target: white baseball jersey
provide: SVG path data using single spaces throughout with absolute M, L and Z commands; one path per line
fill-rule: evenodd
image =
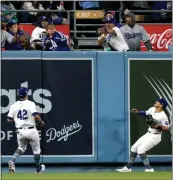
M 153 148 L 154 146 L 158 145 L 161 141 L 161 131 L 157 129 L 154 129 L 149 126 L 148 132 L 136 141 L 134 145 L 131 147 L 131 151 L 137 153 L 137 154 L 141 154 L 145 153 L 149 150 Z M 160 125 L 167 126 L 167 127 L 169 126 L 169 122 L 167 116 L 164 111 L 160 112 L 156 112 L 156 108 L 155 107 L 151 107 L 147 112 L 146 110 L 146 115 L 152 115 L 153 119 L 157 120 Z
M 156 112 L 156 108 L 155 107 L 151 107 L 147 112 L 146 110 L 146 115 L 152 115 L 153 119 L 154 119 L 158 121 L 158 124 L 168 127 L 169 127 L 169 123 L 168 118 L 164 111 L 158 112 Z M 156 129 L 154 129 L 149 126 L 149 129 L 148 130 L 152 133 L 160 133 L 163 131 Z
M 116 50 L 121 51 L 125 51 L 129 50 L 129 48 L 121 32 L 119 28 L 115 27 L 113 29 L 116 33 L 118 35 L 114 36 L 112 35 L 110 36 L 110 40 L 109 42 L 112 47 Z
M 36 27 L 33 31 L 31 37 L 31 42 L 34 42 L 32 41 L 37 39 L 38 40 L 44 41 L 44 37 L 46 36 L 44 32 L 46 32 L 46 30 L 42 28 L 38 27 Z
M 36 125 L 35 120 L 33 116 L 34 115 L 37 113 L 36 107 L 34 102 L 32 102 L 28 100 L 24 100 L 22 101 L 18 101 L 11 105 L 9 111 L 8 115 L 7 116 L 11 118 L 15 121 L 15 124 L 16 128 L 27 127 L 34 126 Z

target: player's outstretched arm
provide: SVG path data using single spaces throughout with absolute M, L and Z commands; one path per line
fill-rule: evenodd
M 146 116 L 146 111 L 135 109 L 137 108 L 133 108 L 131 111 L 131 113 L 140 115 L 141 116 L 147 117 Z
M 37 124 L 41 125 L 39 126 L 44 126 L 45 124 L 42 120 L 40 116 L 38 115 L 40 114 L 36 114 L 34 117 Z
M 14 119 L 7 117 L 7 122 L 12 123 L 14 122 Z

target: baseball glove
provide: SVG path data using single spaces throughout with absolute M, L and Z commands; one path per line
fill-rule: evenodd
M 97 30 L 97 34 L 103 34 L 107 33 L 106 28 L 104 27 L 99 28 Z
M 146 121 L 149 126 L 152 126 L 158 124 L 157 120 L 153 119 L 152 115 L 147 115 L 146 117 Z
M 36 126 L 37 130 L 43 130 L 44 122 L 42 121 L 36 121 Z

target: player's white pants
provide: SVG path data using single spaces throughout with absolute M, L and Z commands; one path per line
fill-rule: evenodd
M 136 153 L 138 154 L 142 154 L 146 152 L 155 146 L 160 143 L 161 139 L 161 134 L 155 134 L 147 132 L 147 133 L 137 140 L 135 144 L 131 147 L 131 151 Z
M 23 153 L 25 152 L 27 148 L 27 145 L 29 142 L 32 148 L 33 154 L 40 154 L 41 150 L 40 149 L 40 143 L 39 134 L 36 128 L 32 128 L 34 129 L 18 129 L 17 137 L 18 145 L 18 149 L 20 149 Z

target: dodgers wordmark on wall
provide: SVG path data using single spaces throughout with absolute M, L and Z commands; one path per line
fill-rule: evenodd
M 135 108 L 143 110 L 147 110 L 152 107 L 158 97 L 162 97 L 167 99 L 169 105 L 165 111 L 171 124 L 172 122 L 172 61 L 164 59 L 162 60 L 147 59 L 143 60 L 137 59 L 139 60 L 129 59 L 129 68 L 130 76 L 129 81 L 130 88 L 129 86 L 130 94 L 130 109 Z M 143 117 L 137 117 L 133 115 L 130 115 L 130 146 L 134 144 L 137 139 L 146 133 L 148 129 L 148 126 Z M 147 153 L 150 155 L 172 155 L 172 145 L 171 136 L 170 132 L 164 132 L 162 135 L 162 139 L 161 143 L 152 149 Z
M 21 86 L 26 86 L 30 89 L 29 94 L 29 100 L 34 101 L 45 122 L 44 137 L 44 155 L 67 156 L 93 156 L 93 136 L 92 102 L 92 60 L 80 60 L 76 59 L 66 60 L 41 60 L 35 59 L 31 60 L 2 60 L 2 92 L 1 96 L 2 102 L 1 106 L 2 110 L 2 129 L 1 133 L 2 147 L 2 155 L 12 155 L 17 147 L 17 142 L 14 124 L 8 124 L 6 119 L 9 108 L 11 104 L 18 100 L 17 89 Z M 31 155 L 32 153 L 31 149 L 29 146 L 25 155 Z

